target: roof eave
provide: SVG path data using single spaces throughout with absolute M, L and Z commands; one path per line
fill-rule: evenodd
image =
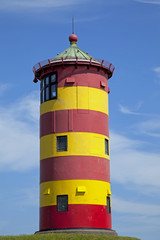
M 100 68 L 105 70 L 108 75 L 108 78 L 111 78 L 113 74 L 114 70 L 114 67 L 113 70 L 112 70 L 105 66 L 101 63 L 101 64 L 95 61 L 80 59 L 70 59 L 64 60 L 60 59 L 62 60 L 53 61 L 53 63 L 51 60 L 50 64 L 47 64 L 42 67 L 38 69 L 33 73 L 35 73 L 35 77 L 39 79 L 40 81 L 43 76 L 44 76 L 46 71 L 45 70 L 51 67 L 53 67 L 61 65 L 63 66 L 64 65 L 87 65 L 88 67 L 91 66 L 97 67 L 99 70 Z

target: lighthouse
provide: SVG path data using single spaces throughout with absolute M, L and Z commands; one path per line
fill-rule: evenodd
M 108 93 L 109 95 L 108 79 L 111 78 L 114 71 L 114 67 L 111 63 L 91 57 L 89 54 L 81 50 L 77 45 L 78 38 L 74 33 L 69 36 L 70 47 L 54 58 L 36 64 L 33 69 L 35 75 L 34 82 L 40 81 L 40 221 L 39 232 L 70 232 L 93 233 L 116 235 L 116 231 L 112 230 L 111 219 L 111 197 L 110 174 L 109 130 Z

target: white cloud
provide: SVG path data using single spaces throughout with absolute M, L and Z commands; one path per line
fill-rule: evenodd
M 1 111 L 0 120 L 0 170 L 16 170 L 20 171 L 32 168 L 38 165 L 39 150 L 38 149 L 38 120 L 36 120 L 39 116 L 38 112 L 39 108 L 39 99 L 38 95 L 35 91 L 25 98 L 22 99 L 5 108 L 0 106 L 0 113 Z
M 126 236 L 133 236 L 139 238 L 137 239 L 149 240 L 153 239 L 155 240 L 159 240 L 160 219 L 160 217 L 158 216 L 153 216 L 134 214 L 127 214 L 121 213 L 116 212 L 116 216 L 117 217 L 113 218 L 113 228 L 114 230 L 115 228 L 119 235 Z M 150 210 L 149 208 L 147 212 L 151 211 Z M 114 213 L 114 209 L 113 207 L 113 211 Z
M 154 1 L 148 0 L 135 0 L 135 1 L 143 3 L 148 4 L 160 5 L 160 0 L 152 0 Z
M 149 204 L 140 201 L 138 202 L 130 201 L 119 198 L 113 195 L 112 198 L 112 213 L 114 212 L 116 213 L 116 217 L 113 221 L 114 227 L 120 235 L 134 236 L 139 238 L 142 239 L 148 240 L 153 239 L 157 240 L 159 239 L 159 235 L 158 235 L 160 227 L 160 205 L 158 205 L 152 204 L 151 200 Z
M 160 77 L 160 67 L 157 67 L 152 70 L 158 75 L 156 76 Z
M 160 73 L 160 67 L 157 67 L 153 69 L 155 72 Z
M 147 204 L 138 202 L 134 202 L 123 200 L 118 198 L 113 195 L 112 198 L 112 206 L 114 210 L 114 211 L 119 212 L 125 214 L 130 214 L 150 216 L 160 216 L 160 205 Z
M 15 114 L 16 114 L 16 117 L 22 118 L 22 116 L 27 119 L 31 121 L 37 122 L 39 119 L 39 93 L 38 91 L 30 93 L 28 96 L 27 96 L 19 101 L 16 105 L 17 105 L 17 110 Z M 14 106 L 13 109 L 11 110 L 14 110 Z
M 158 117 L 150 120 L 149 120 L 139 123 L 136 127 L 138 131 L 138 133 L 147 135 L 153 137 L 160 137 L 160 116 L 158 119 Z
M 160 153 L 153 153 L 150 147 L 150 151 L 145 151 L 141 150 L 145 143 L 140 141 L 132 140 L 127 137 L 122 136 L 111 132 L 110 136 L 111 156 L 111 181 L 117 182 L 122 184 L 131 183 L 135 184 L 139 186 L 153 186 L 157 187 L 157 192 L 160 185 Z
M 38 207 L 39 205 L 39 198 L 38 187 L 36 186 L 37 187 L 29 188 L 24 188 L 19 190 L 19 191 L 11 198 L 15 200 L 15 204 L 19 206 L 20 207 L 34 206 Z
M 153 117 L 153 119 L 148 120 L 141 122 L 137 124 L 133 127 L 134 129 L 139 134 L 144 134 L 153 137 L 160 137 L 160 116 L 155 114 L 150 114 L 135 112 L 139 110 L 142 105 L 142 102 L 139 102 L 135 107 L 135 111 L 130 110 L 128 107 L 121 105 L 119 105 L 119 109 L 121 113 L 125 114 L 141 116 L 145 116 L 150 118 Z M 160 73 L 160 68 L 159 70 L 159 75 Z
M 120 104 L 119 105 L 119 111 L 124 114 L 137 115 L 145 115 L 143 113 L 135 112 L 139 110 L 142 105 L 142 102 L 140 102 L 136 105 L 138 106 L 135 106 L 135 111 L 131 110 L 127 107 Z
M 48 8 L 63 7 L 70 6 L 84 2 L 84 0 L 50 0 L 0 0 L 0 9 L 8 9 L 12 10 L 15 9 L 15 10 L 23 8 L 28 9 L 34 8 L 35 9 L 43 8 Z

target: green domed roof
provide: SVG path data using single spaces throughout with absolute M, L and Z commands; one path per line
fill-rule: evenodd
M 115 67 L 110 63 L 104 60 L 98 59 L 96 59 L 90 56 L 90 55 L 79 48 L 77 46 L 77 42 L 78 38 L 75 34 L 71 34 L 69 37 L 70 45 L 71 46 L 60 54 L 58 54 L 55 58 L 49 59 L 47 59 L 38 63 L 33 67 L 33 71 L 35 75 L 34 83 L 35 82 L 37 82 L 37 77 L 39 80 L 40 75 L 44 68 L 49 68 L 52 66 L 64 64 L 69 64 L 74 62 L 77 64 L 85 64 L 95 66 L 97 66 L 104 69 L 108 73 L 108 77 L 109 79 L 112 75 L 114 71 Z
M 70 42 L 70 47 L 64 51 L 60 54 L 58 54 L 55 58 L 51 59 L 51 63 L 56 61 L 61 60 L 62 62 L 62 58 L 64 60 L 71 60 L 75 61 L 76 59 L 84 61 L 85 60 L 90 61 L 91 58 L 92 60 L 93 61 L 99 64 L 100 64 L 100 62 L 90 56 L 90 55 L 79 48 L 77 46 L 77 42 L 78 38 L 75 34 L 71 34 L 69 38 Z

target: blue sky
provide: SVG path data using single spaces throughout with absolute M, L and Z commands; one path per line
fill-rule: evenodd
M 39 85 L 32 82 L 33 78 L 32 67 L 39 61 L 54 57 L 69 46 L 68 37 L 71 33 L 71 21 L 73 14 L 75 18 L 75 32 L 78 36 L 78 47 L 87 52 L 94 57 L 101 58 L 113 63 L 116 68 L 114 75 L 109 81 L 109 85 L 111 92 L 109 96 L 110 120 L 110 129 L 112 201 L 112 219 L 113 227 L 119 235 L 139 237 L 143 240 L 159 240 L 160 218 L 160 56 L 160 0 L 96 0 L 0 0 L 0 118 L 0 235 L 19 234 L 30 234 L 38 230 L 39 206 Z

